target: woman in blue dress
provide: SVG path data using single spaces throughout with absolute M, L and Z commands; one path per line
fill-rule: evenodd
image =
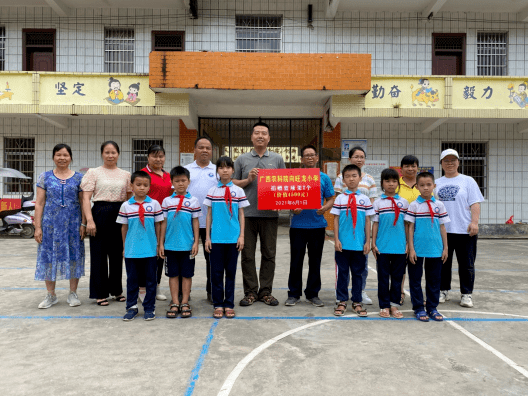
M 72 150 L 67 144 L 57 144 L 53 150 L 53 158 L 56 168 L 41 174 L 38 179 L 34 221 L 35 229 L 35 240 L 39 243 L 37 257 L 35 280 L 45 281 L 47 292 L 46 298 L 39 304 L 38 308 L 46 309 L 57 303 L 58 299 L 55 293 L 56 280 L 70 279 L 70 290 L 67 300 L 70 306 L 79 306 L 81 303 L 77 295 L 77 288 L 80 276 L 84 276 L 85 249 L 83 240 L 86 232 L 86 224 L 81 209 L 82 192 L 80 186 L 83 175 L 69 169 L 69 165 L 72 160 Z

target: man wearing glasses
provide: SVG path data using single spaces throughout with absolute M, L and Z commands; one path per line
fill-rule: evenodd
M 325 230 L 327 223 L 323 215 L 327 211 L 331 209 L 335 198 L 331 180 L 328 176 L 320 171 L 321 195 L 321 207 L 317 210 L 307 210 L 295 209 L 292 214 L 289 234 L 290 238 L 290 270 L 288 282 L 288 297 L 285 303 L 286 306 L 293 306 L 300 301 L 300 297 L 302 293 L 302 278 L 303 264 L 306 250 L 308 250 L 309 270 L 306 286 L 304 291 L 307 301 L 318 307 L 325 305 L 318 296 L 321 286 L 321 280 L 320 271 L 322 254 L 325 238 Z M 303 168 L 317 168 L 319 158 L 315 147 L 310 144 L 301 148 L 301 162 Z

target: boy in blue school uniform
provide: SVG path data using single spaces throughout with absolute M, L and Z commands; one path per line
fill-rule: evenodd
M 198 199 L 192 196 L 187 190 L 190 183 L 190 171 L 181 166 L 176 166 L 170 172 L 171 181 L 175 192 L 163 200 L 162 207 L 164 219 L 162 224 L 158 249 L 159 256 L 166 259 L 165 264 L 165 273 L 169 278 L 169 284 L 172 301 L 169 309 L 166 313 L 166 318 L 176 318 L 180 312 L 182 318 L 189 318 L 193 314 L 189 302 L 189 298 L 195 266 L 195 257 L 198 252 L 199 224 L 199 218 L 201 214 L 201 207 Z M 181 303 L 179 299 L 179 294 L 180 277 L 182 280 Z
M 408 224 L 408 249 L 410 264 L 408 268 L 410 292 L 413 309 L 417 320 L 427 322 L 430 318 L 435 321 L 443 321 L 443 316 L 436 310 L 439 302 L 442 264 L 446 261 L 448 254 L 447 236 L 444 224 L 450 222 L 448 215 L 443 202 L 431 196 L 436 186 L 434 176 L 428 172 L 422 172 L 417 175 L 417 187 L 421 195 L 409 205 L 405 220 Z M 424 305 L 421 283 L 423 271 L 423 261 L 424 265 L 426 284 L 426 312 Z
M 127 295 L 126 308 L 127 312 L 123 318 L 124 321 L 132 321 L 138 314 L 137 304 L 139 289 L 138 276 L 141 272 L 145 274 L 146 286 L 146 295 L 143 303 L 145 320 L 155 320 L 155 301 L 157 282 L 157 264 L 156 260 L 157 250 L 157 243 L 160 233 L 160 223 L 163 219 L 161 206 L 157 201 L 147 196 L 150 186 L 151 178 L 145 171 L 137 171 L 131 175 L 132 189 L 134 196 L 122 204 L 116 222 L 122 224 L 122 237 L 124 244 L 124 253 L 127 276 Z
M 342 172 L 343 180 L 348 189 L 336 198 L 331 212 L 334 216 L 335 251 L 335 257 L 337 269 L 336 296 L 338 303 L 334 311 L 334 316 L 344 316 L 347 307 L 349 275 L 350 270 L 352 282 L 351 296 L 353 310 L 361 317 L 367 317 L 367 312 L 362 305 L 362 273 L 365 269 L 365 256 L 370 252 L 370 216 L 375 214 L 369 198 L 357 191 L 363 174 L 358 166 L 351 164 L 345 167 Z

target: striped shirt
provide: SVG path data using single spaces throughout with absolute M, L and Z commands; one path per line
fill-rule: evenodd
M 368 198 L 373 199 L 377 197 L 377 189 L 375 181 L 373 177 L 369 174 L 363 173 L 362 178 L 357 188 L 359 192 L 367 196 Z M 341 192 L 343 188 L 348 189 L 343 183 L 342 174 L 340 174 L 335 181 L 334 188 L 339 192 Z
M 409 205 L 407 200 L 397 195 L 393 197 L 399 209 L 399 217 L 395 226 L 394 224 L 395 218 L 395 211 L 393 207 L 392 202 L 384 193 L 381 197 L 374 202 L 373 206 L 375 213 L 372 221 L 379 223 L 376 242 L 376 245 L 380 253 L 389 254 L 404 254 L 406 251 L 406 237 L 404 220 Z
M 191 251 L 194 241 L 194 236 L 192 224 L 192 219 L 201 217 L 201 208 L 198 199 L 187 192 L 184 198 L 180 211 L 176 212 L 181 199 L 177 197 L 176 193 L 164 199 L 162 205 L 163 215 L 167 222 L 164 246 L 164 249 L 172 251 Z

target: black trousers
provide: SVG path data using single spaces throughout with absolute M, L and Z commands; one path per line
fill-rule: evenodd
M 90 236 L 90 256 L 91 260 L 90 269 L 90 299 L 104 299 L 110 296 L 118 296 L 122 294 L 123 246 L 121 231 L 121 224 L 116 222 L 122 202 L 95 202 L 92 210 L 92 214 L 96 227 L 96 236 Z
M 199 235 L 202 242 L 203 249 L 204 255 L 206 262 L 206 272 L 207 276 L 206 285 L 206 290 L 208 294 L 212 294 L 211 278 L 210 273 L 211 275 L 210 254 L 205 250 L 206 232 L 206 228 L 200 228 L 199 231 Z
M 447 233 L 448 251 L 448 257 L 446 261 L 442 266 L 441 279 L 441 290 L 451 290 L 452 264 L 454 250 L 457 258 L 460 283 L 460 290 L 462 294 L 472 294 L 474 285 L 475 275 L 475 262 L 477 251 L 477 235 L 471 237 L 467 234 L 461 234 Z
M 290 269 L 288 283 L 289 289 L 288 296 L 298 298 L 302 295 L 302 275 L 305 252 L 308 251 L 308 265 L 309 269 L 306 286 L 304 292 L 307 299 L 311 299 L 318 296 L 321 286 L 321 273 L 320 273 L 322 253 L 325 239 L 325 228 L 308 229 L 298 228 L 290 228 L 289 234 L 290 238 Z
M 157 256 L 156 260 L 157 268 L 157 284 L 160 284 L 165 260 L 162 258 L 158 258 Z M 141 289 L 146 287 L 145 273 L 139 272 L 138 275 L 138 283 Z

